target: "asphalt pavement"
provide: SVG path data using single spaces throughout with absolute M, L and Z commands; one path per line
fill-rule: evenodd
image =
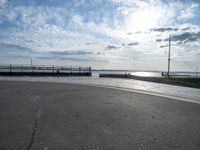
M 115 89 L 83 85 L 79 85 L 56 83 L 26 82 L 17 81 L 0 81 L 0 149 L 5 150 L 113 150 L 167 150 L 200 150 L 200 105 L 188 102 L 180 101 L 173 99 L 127 91 Z

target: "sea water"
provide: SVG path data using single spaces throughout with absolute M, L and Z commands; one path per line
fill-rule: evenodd
M 130 71 L 132 70 L 128 71 L 130 70 L 125 71 L 115 70 L 108 71 L 94 70 L 96 71 L 92 71 L 92 76 L 95 77 L 99 77 L 99 74 L 126 74 L 130 73 L 131 75 L 145 77 L 160 77 L 162 76 L 162 72 L 160 71 Z M 170 75 L 183 77 L 185 76 L 186 77 L 200 77 L 200 73 L 198 72 L 199 73 L 195 72 L 176 72 L 172 71 L 174 72 L 170 72 Z

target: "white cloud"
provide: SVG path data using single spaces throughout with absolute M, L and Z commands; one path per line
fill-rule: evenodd
M 77 14 L 73 16 L 72 19 L 75 24 L 82 25 L 83 23 L 83 19 L 79 14 L 78 16 Z
M 189 19 L 193 19 L 191 18 L 195 17 L 194 11 L 191 9 L 185 9 L 187 10 L 183 10 L 180 12 L 180 16 L 177 18 L 180 20 L 184 20 L 185 21 Z
M 137 6 L 141 7 L 145 6 L 150 3 L 150 0 L 145 1 L 143 0 L 111 0 L 116 3 L 120 3 L 127 6 L 132 7 L 134 6 L 139 7 Z M 159 2 L 157 0 L 154 2 Z
M 196 12 L 196 10 L 197 12 L 199 8 L 199 4 L 195 3 L 191 3 L 189 6 L 189 4 L 187 5 L 183 5 L 182 3 L 181 7 L 180 14 L 178 17 L 179 21 L 180 20 L 186 21 L 193 18 L 197 15 Z

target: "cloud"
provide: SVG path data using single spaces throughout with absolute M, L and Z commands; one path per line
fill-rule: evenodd
M 65 60 L 74 61 L 92 61 L 92 59 L 90 58 L 80 58 L 70 57 L 58 56 L 60 57 L 56 56 L 37 56 L 33 58 L 36 58 L 34 59 L 48 60 L 56 60 L 54 59 L 59 60 L 64 60 L 67 61 Z
M 103 59 L 102 59 L 98 57 L 81 57 L 77 56 L 65 55 L 52 55 L 50 52 L 49 54 L 41 55 L 37 55 L 33 58 L 35 59 L 48 60 L 62 60 L 66 61 L 81 62 L 97 62 L 106 63 L 110 61 Z M 102 55 L 100 54 L 99 54 L 97 55 Z
M 143 32 L 141 31 L 136 31 L 135 34 L 141 34 Z
M 180 15 L 178 17 L 179 21 L 180 20 L 186 21 L 195 17 L 197 12 L 196 12 L 199 8 L 199 4 L 195 3 L 191 3 L 188 7 L 180 11 Z
M 194 42 L 200 40 L 200 31 L 196 33 L 192 32 L 187 32 L 177 35 L 173 35 L 171 38 L 171 40 L 177 42 L 181 43 L 185 43 Z M 163 40 L 166 41 L 168 41 L 168 39 Z
M 24 59 L 29 58 L 35 55 L 36 53 L 30 48 L 18 45 L 6 43 L 0 43 L 0 51 L 1 57 L 8 58 L 17 58 Z M 12 60 L 8 59 L 8 63 L 9 62 Z
M 28 51 L 32 51 L 33 50 L 27 47 L 25 47 L 18 45 L 6 43 L 0 43 L 0 49 L 6 49 L 4 48 L 11 50 L 15 49 L 13 50 L 19 50 L 24 51 L 24 50 Z
M 184 43 L 182 44 L 188 43 L 195 42 L 199 40 L 200 40 L 200 31 L 198 32 L 185 32 L 180 34 L 174 35 L 171 36 L 171 41 L 178 42 L 180 44 Z M 157 41 L 155 42 L 160 42 L 165 41 L 165 42 L 169 40 L 169 38 L 162 39 L 160 38 L 155 40 Z M 187 28 L 186 30 L 188 30 Z
M 58 55 L 89 55 L 93 54 L 93 52 L 83 51 L 53 51 L 48 53 L 51 53 L 49 54 Z
M 121 48 L 113 45 L 107 45 L 109 46 L 105 47 L 105 50 L 115 50 Z
M 191 29 L 190 28 L 190 27 L 186 27 L 184 28 L 180 29 L 184 31 Z
M 81 50 L 77 50 L 75 51 L 57 51 L 41 52 L 37 52 L 37 54 L 35 58 L 46 59 L 53 59 L 64 60 L 79 61 L 87 61 L 92 60 L 92 57 L 90 56 L 94 56 L 93 54 L 95 53 Z
M 86 42 L 86 45 L 95 45 L 99 43 L 96 42 Z
M 135 46 L 140 44 L 137 42 L 131 42 L 127 44 L 123 43 L 121 43 L 123 47 L 131 46 Z
M 1 54 L 6 57 L 10 55 L 11 57 L 16 58 L 28 58 L 32 57 L 37 58 L 43 58 L 52 59 L 50 58 L 58 59 L 62 59 L 70 57 L 72 61 L 72 58 L 74 58 L 74 60 L 80 58 L 78 57 L 82 57 L 82 60 L 87 59 L 91 59 L 90 56 L 93 56 L 94 53 L 89 51 L 84 50 L 66 51 L 37 51 L 30 49 L 32 48 L 25 47 L 18 45 L 11 44 L 5 43 L 0 43 Z
M 178 29 L 179 28 L 174 28 L 169 27 L 165 28 L 157 28 L 151 29 L 151 31 L 160 32 L 173 31 L 177 31 Z
M 156 39 L 156 42 L 160 42 L 164 40 L 161 39 Z
M 83 23 L 83 19 L 82 16 L 81 16 L 77 14 L 73 16 L 72 19 L 74 23 L 81 25 Z
M 14 59 L 12 58 L 16 59 L 14 58 L 21 59 L 30 59 L 32 57 L 30 56 L 24 56 L 17 54 L 15 55 L 8 55 L 0 56 L 1 57 L 3 58 Z
M 139 43 L 137 42 L 132 42 L 127 44 L 128 46 L 132 46 L 139 45 Z

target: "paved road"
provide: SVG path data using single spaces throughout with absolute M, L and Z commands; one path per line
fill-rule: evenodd
M 200 104 L 179 101 L 172 99 L 148 95 L 127 91 L 90 86 L 67 84 L 30 82 L 0 81 L 0 149 L 7 150 L 73 150 L 81 149 L 90 150 L 128 150 L 132 149 L 141 150 L 200 150 Z
M 172 85 L 143 81 L 131 79 L 124 79 L 108 78 L 88 77 L 38 77 L 0 77 L 0 82 L 1 80 L 22 81 L 33 81 L 33 82 L 37 81 L 44 82 L 65 83 L 82 84 L 87 85 L 104 86 L 108 87 L 109 86 L 113 88 L 114 87 L 121 88 L 127 90 L 134 90 L 138 92 L 144 92 L 153 95 L 157 95 L 178 99 L 183 101 L 187 101 L 200 104 L 200 89 L 194 88 L 184 87 Z

